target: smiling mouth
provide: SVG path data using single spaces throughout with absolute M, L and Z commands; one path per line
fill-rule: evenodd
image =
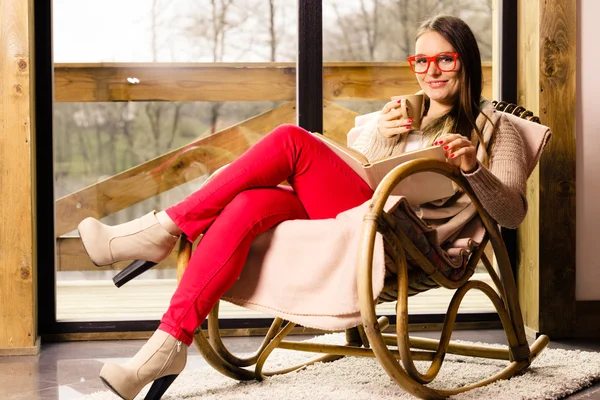
M 448 82 L 446 81 L 431 81 L 426 83 L 433 88 L 438 88 L 443 86 Z

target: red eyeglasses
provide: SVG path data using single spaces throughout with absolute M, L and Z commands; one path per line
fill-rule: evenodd
M 454 52 L 444 52 L 430 57 L 422 55 L 409 56 L 407 59 L 414 73 L 422 74 L 427 72 L 432 61 L 441 72 L 449 72 L 455 70 L 456 66 L 456 61 L 458 58 L 458 53 Z

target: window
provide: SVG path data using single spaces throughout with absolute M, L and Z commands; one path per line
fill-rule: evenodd
M 96 269 L 84 252 L 76 230 L 77 223 L 90 214 L 111 225 L 136 218 L 154 209 L 162 209 L 197 189 L 211 172 L 234 159 L 238 154 L 280 123 L 295 121 L 298 2 L 289 0 L 200 0 L 145 0 L 91 2 L 53 0 L 55 94 L 54 115 L 54 188 L 56 195 L 56 322 L 159 320 L 177 283 L 174 256 L 118 290 L 110 280 L 126 263 Z M 431 1 L 331 0 L 323 1 L 324 108 L 323 131 L 342 141 L 356 114 L 379 110 L 390 96 L 419 90 L 405 57 L 413 51 L 413 37 L 419 21 L 431 13 L 446 12 L 460 16 L 468 22 L 476 34 L 482 52 L 485 83 L 484 95 L 491 99 L 492 65 L 492 0 Z M 417 314 L 444 312 L 450 292 L 441 290 L 413 297 L 409 308 Z M 223 304 L 220 316 L 232 318 L 257 318 L 263 315 Z M 490 304 L 467 298 L 461 311 L 490 311 Z M 173 172 L 178 161 L 185 163 L 184 171 Z M 193 161 L 181 155 L 193 147 Z M 380 311 L 393 313 L 393 303 L 387 304 Z

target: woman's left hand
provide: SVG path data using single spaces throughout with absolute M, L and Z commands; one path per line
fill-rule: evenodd
M 453 164 L 459 166 L 462 171 L 466 173 L 474 172 L 478 167 L 476 155 L 476 149 L 467 137 L 457 134 L 446 134 L 438 138 L 433 144 L 443 146 L 447 160 Z

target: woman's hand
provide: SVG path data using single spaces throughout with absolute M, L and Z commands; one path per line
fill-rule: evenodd
M 400 109 L 401 103 L 399 102 L 407 100 L 399 100 L 397 101 L 390 101 L 384 106 L 378 119 L 377 128 L 380 134 L 386 138 L 390 138 L 396 135 L 408 133 L 411 129 L 412 118 L 406 119 L 402 118 L 402 114 Z M 410 111 L 407 106 L 408 115 L 410 116 Z
M 459 166 L 462 171 L 466 173 L 473 173 L 478 167 L 476 155 L 476 149 L 467 137 L 457 134 L 446 134 L 437 139 L 438 140 L 432 144 L 443 146 L 447 160 L 455 165 Z

